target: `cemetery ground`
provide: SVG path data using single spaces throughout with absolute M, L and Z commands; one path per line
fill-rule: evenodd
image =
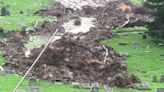
M 7 31 L 16 30 L 20 29 L 23 26 L 29 26 L 33 24 L 31 23 L 35 23 L 38 19 L 43 20 L 44 18 L 37 16 L 33 15 L 36 11 L 42 8 L 47 7 L 48 7 L 49 2 L 50 4 L 49 0 L 33 0 L 35 1 L 27 0 L 0 0 L 0 8 L 4 7 L 5 6 L 9 6 L 9 8 L 10 16 L 0 16 L 0 20 L 4 22 L 2 22 L 1 21 L 0 26 Z
M 126 61 L 128 65 L 128 72 L 131 74 L 136 74 L 143 81 L 141 82 L 146 82 L 150 84 L 151 88 L 151 90 L 146 90 L 124 89 L 120 89 L 116 88 L 116 91 L 113 92 L 155 92 L 157 87 L 158 88 L 163 87 L 164 83 L 158 83 L 152 82 L 152 76 L 156 75 L 157 76 L 159 81 L 159 76 L 164 73 L 164 61 L 160 61 L 160 59 L 164 57 L 160 56 L 160 54 L 164 54 L 164 46 L 160 46 L 153 42 L 151 38 L 149 37 L 146 39 L 142 39 L 140 34 L 132 34 L 134 33 L 126 35 L 120 34 L 116 36 L 111 40 L 105 40 L 101 42 L 108 46 L 112 46 L 117 52 L 128 52 L 129 56 L 126 60 Z M 48 0 L 6 0 L 4 5 L 11 5 L 11 16 L 4 17 L 0 17 L 0 20 L 7 21 L 0 24 L 4 29 L 8 31 L 20 29 L 23 25 L 15 25 L 19 22 L 23 21 L 26 23 L 22 23 L 28 26 L 29 25 L 33 25 L 31 24 L 37 21 L 35 20 L 41 19 L 42 21 L 42 18 L 37 16 L 29 15 L 31 16 L 26 16 L 29 8 L 30 6 L 31 13 L 29 14 L 33 14 L 34 12 L 42 7 L 44 7 L 43 3 L 44 1 L 44 4 L 48 4 Z M 88 92 L 91 90 L 87 89 L 82 89 L 72 88 L 71 85 L 61 84 L 55 84 L 50 82 L 40 81 L 37 84 L 43 88 L 43 92 Z M 0 77 L 0 92 L 12 92 L 16 84 L 20 81 L 21 77 L 16 74 L 11 74 L 6 77 Z M 133 31 L 137 31 L 141 32 L 147 30 L 144 28 L 128 28 L 124 29 L 120 29 L 116 31 L 122 34 L 122 31 L 126 32 Z M 25 80 L 20 87 L 20 89 L 26 89 L 26 86 L 28 86 L 28 80 Z M 124 42 L 128 44 L 126 46 L 118 45 L 120 42 Z M 134 41 L 138 41 L 140 43 L 137 45 L 132 45 L 133 40 Z M 1 55 L 0 57 L 0 65 L 2 65 L 4 61 Z M 133 0 L 133 2 L 138 4 L 138 3 L 143 0 Z M 20 11 L 17 10 L 21 10 L 25 13 L 23 14 L 19 14 Z M 104 92 L 104 91 L 103 87 L 102 89 L 101 87 L 100 92 Z M 0 39 L 1 41 L 4 37 L 0 35 Z M 2 4 L 0 4 L 0 7 L 2 7 Z M 39 3 L 38 2 L 38 1 L 43 1 Z
M 149 83 L 151 87 L 151 90 L 144 90 L 126 89 L 121 89 L 115 88 L 117 89 L 113 92 L 155 92 L 157 87 L 158 88 L 163 87 L 164 83 L 154 82 L 152 82 L 152 76 L 156 75 L 157 76 L 159 81 L 159 76 L 164 73 L 163 69 L 164 65 L 164 61 L 159 61 L 161 60 L 159 59 L 163 57 L 159 55 L 162 54 L 163 54 L 164 51 L 163 46 L 160 46 L 153 42 L 151 38 L 149 37 L 146 39 L 142 39 L 142 36 L 139 34 L 134 34 L 124 35 L 120 34 L 116 36 L 111 40 L 105 40 L 101 42 L 104 43 L 104 44 L 112 46 L 116 51 L 121 52 L 128 52 L 130 56 L 126 59 L 126 61 L 128 65 L 128 70 L 130 74 L 136 74 L 142 81 L 143 82 Z M 59 84 L 50 83 L 41 81 L 37 83 L 42 87 L 44 92 L 65 92 L 67 89 L 67 92 L 89 92 L 89 90 L 87 89 L 80 89 L 72 88 L 71 85 Z M 11 92 L 21 77 L 15 74 L 13 74 L 6 77 L 0 77 L 0 83 L 4 85 L 0 85 L 0 88 L 1 92 Z M 28 87 L 28 80 L 26 80 L 22 83 L 21 87 L 22 89 L 26 88 L 27 85 Z M 125 46 L 117 45 L 121 42 L 125 42 L 128 44 Z M 133 45 L 132 44 L 133 41 L 137 41 L 140 42 L 139 44 L 135 46 Z M 3 59 L 2 57 L 0 58 L 1 64 L 3 63 Z M 101 87 L 100 92 L 104 92 L 104 89 L 102 88 Z M 126 30 L 128 30 L 127 27 Z M 132 28 L 129 29 L 132 30 Z M 124 30 L 126 29 L 121 29 Z
M 163 57 L 160 56 L 160 54 L 164 53 L 164 46 L 160 46 L 156 43 L 152 41 L 151 37 L 148 37 L 148 39 L 142 39 L 142 35 L 140 34 L 131 34 L 127 35 L 119 34 L 120 35 L 116 35 L 112 40 L 107 40 L 103 41 L 104 44 L 112 46 L 113 48 L 117 50 L 117 52 L 128 52 L 130 56 L 125 60 L 127 62 L 128 66 L 128 71 L 131 75 L 131 73 L 138 75 L 140 79 L 141 77 L 142 82 L 146 82 L 150 83 L 151 87 L 152 90 L 144 91 L 145 92 L 155 92 L 156 88 L 161 87 L 163 87 L 164 83 L 156 83 L 152 82 L 152 76 L 156 75 L 157 76 L 159 81 L 159 76 L 162 74 L 164 74 L 164 61 L 159 60 Z M 135 46 L 131 43 L 134 41 L 136 41 L 141 42 L 137 45 Z M 118 44 L 122 42 L 128 43 L 127 44 L 126 46 L 118 45 Z M 132 90 L 128 92 L 141 92 L 141 90 L 137 90 L 133 91 Z M 126 28 L 121 30 L 125 31 L 127 30 L 129 31 L 131 31 Z M 143 31 L 144 28 L 141 28 L 139 29 L 140 32 L 140 29 Z M 133 28 L 129 28 L 132 30 L 132 29 L 134 30 Z M 124 91 L 127 92 L 129 91 Z

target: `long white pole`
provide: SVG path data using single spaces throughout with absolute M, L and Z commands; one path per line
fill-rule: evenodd
M 17 85 L 13 91 L 14 92 L 16 91 L 26 77 L 35 65 L 44 52 L 48 46 L 54 38 L 56 34 L 58 31 L 58 29 L 57 29 L 49 40 L 47 44 L 45 46 L 41 52 L 35 60 L 34 62 L 25 74 Z

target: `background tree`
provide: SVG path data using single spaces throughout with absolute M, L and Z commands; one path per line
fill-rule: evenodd
M 148 28 L 150 31 L 149 30 L 149 35 L 153 37 L 154 39 L 155 37 L 155 40 L 162 42 L 164 42 L 164 0 L 147 0 L 144 4 L 150 11 L 154 17 L 154 21 L 150 23 L 148 23 Z

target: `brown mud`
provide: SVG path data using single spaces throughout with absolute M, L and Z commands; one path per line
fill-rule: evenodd
M 59 33 L 57 35 L 61 36 L 61 38 L 51 43 L 46 50 L 42 56 L 28 75 L 28 77 L 34 76 L 40 79 L 53 81 L 59 79 L 68 79 L 73 81 L 86 82 L 99 82 L 100 84 L 104 84 L 108 83 L 109 86 L 126 87 L 133 87 L 130 85 L 141 81 L 134 75 L 128 75 L 127 71 L 127 67 L 125 63 L 123 58 L 118 54 L 115 51 L 112 47 L 108 47 L 102 44 L 101 45 L 101 40 L 107 39 L 111 39 L 113 37 L 113 33 L 110 30 L 114 29 L 123 25 L 128 21 L 127 16 L 132 15 L 134 16 L 130 16 L 131 20 L 135 20 L 144 16 L 146 16 L 146 13 L 141 15 L 142 14 L 132 14 L 132 12 L 124 12 L 118 8 L 122 3 L 121 1 L 116 1 L 114 2 L 108 2 L 105 6 L 101 7 L 96 7 L 86 6 L 82 7 L 82 10 L 74 10 L 70 8 L 65 8 L 61 3 L 57 2 L 50 9 L 38 11 L 36 14 L 42 16 L 48 16 L 46 15 L 56 16 L 58 20 L 54 22 L 45 21 L 42 26 L 33 30 L 28 31 L 23 28 L 22 30 L 18 32 L 14 31 L 9 33 L 1 46 L 3 50 L 3 55 L 5 59 L 5 63 L 4 66 L 8 66 L 15 70 L 20 75 L 24 75 L 29 68 L 37 57 L 43 48 L 45 46 L 43 45 L 37 48 L 33 48 L 30 52 L 29 57 L 25 56 L 27 49 L 25 46 L 29 41 L 30 36 L 46 36 L 50 37 L 56 29 L 59 29 Z M 73 19 L 76 19 L 75 26 L 81 26 L 81 17 L 91 17 L 95 18 L 94 23 L 95 26 L 90 28 L 90 32 L 82 33 L 75 34 L 71 33 L 66 33 L 62 25 L 67 22 Z M 132 6 L 132 4 L 126 1 L 125 4 Z

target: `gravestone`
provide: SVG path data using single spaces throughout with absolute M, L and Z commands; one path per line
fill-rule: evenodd
M 34 78 L 30 78 L 29 81 L 29 86 L 36 86 L 36 79 Z
M 81 87 L 85 89 L 91 89 L 91 84 L 89 83 L 81 83 Z
M 159 46 L 164 46 L 164 43 L 158 43 Z
M 3 67 L 3 71 L 8 74 L 14 74 L 15 72 L 15 70 L 12 70 L 8 67 Z
M 153 76 L 152 78 L 152 82 L 158 82 L 157 77 L 158 76 Z
M 6 16 L 10 15 L 9 8 L 9 6 L 3 6 L 1 10 L 1 16 Z
M 18 20 L 17 25 L 21 26 L 25 26 L 25 21 L 23 20 L 20 21 L 19 22 Z
M 72 82 L 71 86 L 74 88 L 81 88 L 81 84 L 78 82 Z
M 18 12 L 21 14 L 24 14 L 24 12 L 22 11 Z
M 15 70 L 4 70 L 4 72 L 10 74 L 14 74 L 15 72 Z
M 10 70 L 10 67 L 6 66 L 2 66 L 3 70 Z
M 132 41 L 132 44 L 135 45 L 139 45 L 141 43 L 138 41 Z
M 99 87 L 94 86 L 91 88 L 91 92 L 99 92 Z
M 160 54 L 160 56 L 164 56 L 164 54 Z
M 120 45 L 127 45 L 128 43 L 121 42 L 121 43 L 118 44 Z
M 64 79 L 61 81 L 65 84 L 71 84 L 72 82 L 72 80 L 68 78 Z
M 3 28 L 1 26 L 0 29 L 0 34 L 4 32 Z
M 7 77 L 9 75 L 7 73 L 3 72 L 1 74 L 0 72 L 0 77 Z
M 39 86 L 27 86 L 27 90 L 31 92 L 42 92 L 43 88 Z
M 63 84 L 62 80 L 58 79 L 56 79 L 55 81 L 54 79 L 54 84 Z
M 150 90 L 150 85 L 147 83 L 140 83 L 138 84 L 137 85 L 137 89 L 142 90 Z
M 27 16 L 30 16 L 31 14 L 30 9 L 27 9 Z
M 161 75 L 160 78 L 160 82 L 164 82 L 164 75 Z
M 164 88 L 157 88 L 157 91 L 155 92 L 164 92 Z
M 160 58 L 160 61 L 164 61 L 164 58 Z
M 110 87 L 106 87 L 105 90 L 105 92 L 114 92 L 114 89 Z
M 129 56 L 128 52 L 119 52 L 119 55 L 123 57 L 128 57 Z
M 14 92 L 25 92 L 25 90 L 17 90 Z
M 97 82 L 93 83 L 91 83 L 91 87 L 100 87 L 99 83 Z
M 142 37 L 142 39 L 147 39 L 147 35 L 145 34 L 143 34 Z

